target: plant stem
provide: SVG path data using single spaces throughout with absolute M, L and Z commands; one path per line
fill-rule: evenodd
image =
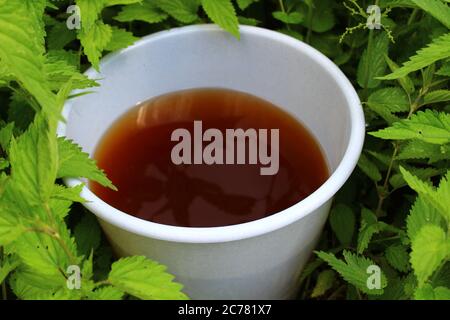
M 280 8 L 283 13 L 286 13 L 285 7 L 283 1 L 284 0 L 279 0 L 279 2 Z M 287 29 L 290 30 L 291 30 L 289 24 L 287 23 L 285 23 Z
M 382 193 L 379 192 L 379 199 L 376 210 L 375 215 L 380 218 L 383 203 L 386 198 L 386 196 L 388 188 L 389 181 L 393 168 L 395 160 L 396 157 L 399 150 L 399 145 L 395 143 L 394 149 L 389 165 L 382 188 Z
M 309 44 L 311 39 L 312 33 L 312 27 L 313 11 L 311 6 L 308 6 L 308 14 L 307 19 L 308 29 L 306 37 L 306 43 L 308 43 Z
M 381 213 L 382 208 L 384 201 L 389 193 L 388 190 L 388 185 L 395 161 L 395 159 L 399 151 L 399 144 L 395 142 L 394 149 L 386 175 L 382 188 L 382 193 L 378 192 L 379 199 L 375 213 L 376 216 L 379 217 Z M 414 113 L 418 108 L 421 100 L 423 96 L 428 90 L 423 88 L 419 92 L 419 94 L 415 101 L 410 105 L 410 110 L 405 120 L 408 120 Z
M 408 26 L 412 24 L 416 17 L 419 11 L 419 9 L 415 8 L 409 18 L 407 24 Z

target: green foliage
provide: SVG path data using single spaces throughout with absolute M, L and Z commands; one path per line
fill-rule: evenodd
M 448 0 L 377 0 L 381 10 L 381 28 L 370 30 L 366 23 L 369 18 L 364 1 L 298 0 L 270 1 L 240 0 L 75 0 L 81 11 L 81 29 L 67 29 L 67 1 L 23 0 L 0 0 L 0 102 L 3 107 L 0 119 L 0 280 L 9 298 L 30 299 L 182 299 L 187 298 L 162 265 L 143 257 L 131 257 L 115 261 L 94 217 L 73 203 L 85 201 L 80 195 L 82 185 L 71 188 L 62 186 L 60 178 L 81 177 L 114 189 L 111 182 L 89 157 L 73 142 L 56 135 L 56 124 L 61 118 L 61 107 L 73 89 L 84 89 L 99 85 L 82 74 L 90 66 L 99 69 L 103 54 L 130 46 L 143 35 L 181 25 L 214 22 L 239 39 L 239 23 L 272 28 L 310 44 L 333 60 L 347 75 L 358 91 L 365 111 L 368 133 L 364 151 L 351 178 L 336 196 L 328 224 L 319 243 L 317 257 L 308 263 L 301 276 L 300 298 L 339 299 L 450 299 L 450 172 L 450 91 L 450 4 Z M 70 290 L 67 286 L 70 265 L 79 266 L 82 272 L 81 290 Z M 369 289 L 370 266 L 380 267 L 380 289 Z
M 231 0 L 201 0 L 202 6 L 204 10 L 208 16 L 212 21 L 220 26 L 229 32 L 237 38 L 239 38 L 238 20 Z
M 368 271 L 369 266 L 376 264 L 374 262 L 367 258 L 355 255 L 347 251 L 343 251 L 344 261 L 337 258 L 332 254 L 321 252 L 316 253 L 321 259 L 325 261 L 348 282 L 366 294 L 377 295 L 382 294 L 387 282 L 385 275 L 381 274 L 381 289 L 370 289 L 367 284 L 370 274 Z

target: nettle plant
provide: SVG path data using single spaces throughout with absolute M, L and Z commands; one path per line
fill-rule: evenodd
M 450 299 L 450 176 L 449 172 L 450 146 L 450 9 L 448 0 L 381 0 L 377 1 L 287 0 L 101 0 L 0 0 L 0 249 L 0 280 L 3 298 L 36 299 L 183 299 L 187 297 L 161 264 L 140 256 L 124 258 L 115 261 L 94 217 L 82 208 L 81 186 L 66 188 L 60 179 L 67 177 L 84 177 L 114 188 L 107 178 L 75 143 L 64 138 L 57 138 L 56 129 L 65 100 L 73 98 L 71 91 L 99 86 L 94 80 L 86 78 L 82 73 L 89 65 L 97 69 L 102 55 L 128 46 L 144 35 L 173 27 L 213 21 L 239 39 L 238 24 L 257 25 L 288 34 L 317 48 L 340 66 L 358 90 L 365 110 L 368 133 L 365 148 L 354 174 L 337 196 L 317 252 L 302 274 L 299 298 L 346 299 Z

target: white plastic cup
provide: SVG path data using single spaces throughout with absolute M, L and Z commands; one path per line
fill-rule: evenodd
M 85 151 L 92 155 L 101 137 L 114 121 L 138 103 L 165 93 L 191 88 L 220 87 L 247 92 L 267 100 L 289 112 L 303 123 L 316 137 L 324 151 L 331 173 L 330 178 L 315 192 L 290 208 L 265 218 L 237 225 L 206 228 L 192 228 L 163 225 L 139 219 L 116 209 L 101 200 L 85 186 L 81 195 L 88 201 L 84 206 L 96 215 L 113 248 L 119 256 L 144 255 L 168 266 L 168 271 L 176 276 L 176 280 L 184 284 L 184 292 L 194 299 L 285 299 L 295 296 L 301 271 L 314 249 L 328 214 L 333 197 L 354 170 L 362 149 L 365 123 L 360 101 L 352 85 L 336 65 L 318 51 L 304 43 L 280 33 L 256 27 L 241 26 L 241 41 L 212 25 L 196 25 L 161 32 L 145 37 L 132 46 L 102 59 L 99 73 L 92 69 L 85 73 L 91 78 L 100 79 L 101 86 L 93 93 L 68 100 L 63 111 L 68 123 L 61 123 L 57 132 L 80 144 Z M 70 178 L 65 181 L 70 187 L 79 184 L 84 179 Z

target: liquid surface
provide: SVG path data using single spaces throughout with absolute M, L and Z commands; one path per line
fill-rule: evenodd
M 196 89 L 171 93 L 148 100 L 129 111 L 111 126 L 98 145 L 94 157 L 119 191 L 113 191 L 90 181 L 90 189 L 99 197 L 117 209 L 140 218 L 162 224 L 189 227 L 208 227 L 232 225 L 260 219 L 288 208 L 314 192 L 329 176 L 325 159 L 314 137 L 294 118 L 269 102 L 248 94 L 224 89 Z M 209 128 L 220 129 L 225 136 L 225 129 L 279 129 L 279 169 L 276 175 L 260 175 L 261 164 L 208 165 L 204 164 L 187 164 L 175 165 L 171 158 L 172 148 L 179 143 L 170 139 L 174 129 L 185 128 L 194 136 L 194 120 L 202 120 L 203 132 Z

